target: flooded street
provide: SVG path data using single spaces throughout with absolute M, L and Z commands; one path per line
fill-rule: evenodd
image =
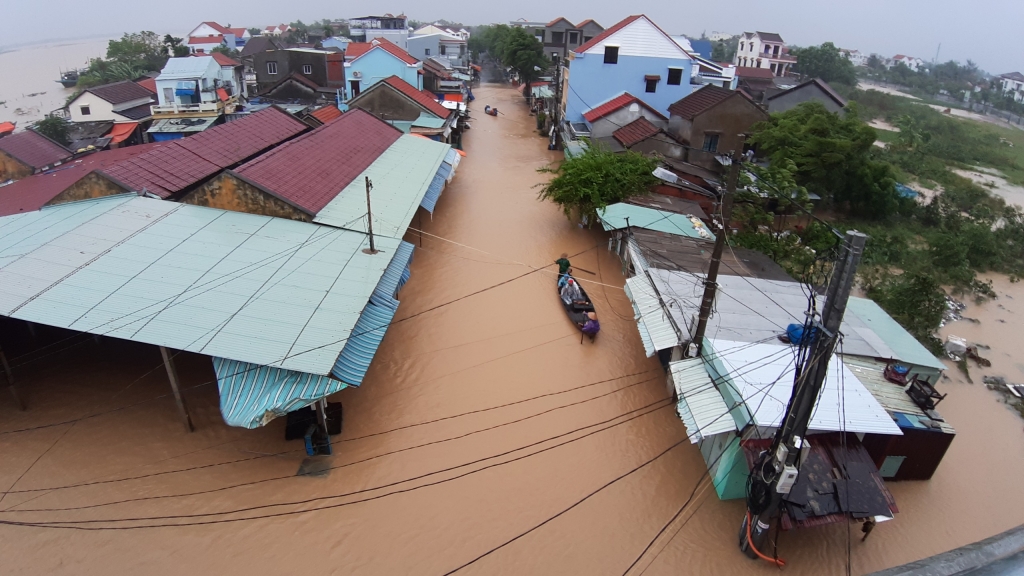
M 0 525 L 0 562 L 7 574 L 212 573 L 623 575 L 684 503 L 690 503 L 629 573 L 636 574 L 778 574 L 778 568 L 748 559 L 736 548 L 743 501 L 719 502 L 697 448 L 687 441 L 658 360 L 645 358 L 617 258 L 606 249 L 605 235 L 567 221 L 557 206 L 538 201 L 536 186 L 548 177 L 535 169 L 556 161 L 515 90 L 484 83 L 475 92 L 473 128 L 463 138 L 467 154 L 431 219 L 423 218 L 411 279 L 399 295 L 401 306 L 361 389 L 345 390 L 330 399 L 344 403 L 344 429 L 321 474 L 295 477 L 305 460 L 301 442 L 284 442 L 284 419 L 255 431 L 226 427 L 219 414 L 217 389 L 208 357 L 179 355 L 179 372 L 196 429 L 184 434 L 156 348 L 41 331 L 34 342 L 22 322 L 0 324 L 27 411 L 18 412 L 0 390 L 0 519 L 9 523 L 133 519 L 75 525 L 81 529 Z M 939 389 L 950 396 L 939 407 L 958 434 L 932 481 L 889 484 L 901 512 L 862 544 L 853 524 L 852 573 L 859 574 L 914 560 L 996 534 L 1024 521 L 1024 421 L 979 382 L 972 385 L 951 365 Z M 1024 291 L 1020 284 L 997 285 L 1000 296 L 979 326 L 962 322 L 946 328 L 992 346 L 993 367 L 986 372 L 1024 381 L 1024 367 L 1018 358 Z M 781 534 L 778 555 L 787 560 L 785 574 L 846 574 L 847 529 L 844 525 Z M 581 342 L 554 294 L 554 265 L 560 253 L 596 275 L 578 274 L 602 318 L 596 343 Z M 498 106 L 501 117 L 482 114 L 484 105 Z

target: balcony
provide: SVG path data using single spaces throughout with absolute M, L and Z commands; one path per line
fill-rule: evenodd
M 187 104 L 179 103 L 172 103 L 164 105 L 155 105 L 151 106 L 151 111 L 154 117 L 161 116 L 208 116 L 219 115 L 225 112 L 225 107 L 228 106 L 233 109 L 236 103 L 237 99 L 233 97 L 227 102 L 213 102 L 191 103 Z

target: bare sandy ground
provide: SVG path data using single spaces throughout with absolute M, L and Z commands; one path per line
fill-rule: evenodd
M 1001 197 L 1009 203 L 1024 207 L 1024 187 L 1011 184 L 1000 174 L 989 169 L 983 169 L 979 168 L 975 170 L 952 169 L 954 173 L 969 179 L 989 190 L 992 193 Z

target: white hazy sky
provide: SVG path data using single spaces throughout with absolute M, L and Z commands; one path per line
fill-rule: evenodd
M 841 47 L 889 55 L 901 53 L 931 60 L 941 42 L 940 61 L 972 59 L 992 74 L 1024 69 L 1024 54 L 1019 41 L 1024 12 L 1023 0 L 977 0 L 967 3 L 948 0 L 862 0 L 847 3 L 819 0 L 735 0 L 731 2 L 671 0 L 642 0 L 638 2 L 521 0 L 514 2 L 485 1 L 452 3 L 399 0 L 370 0 L 362 2 L 330 2 L 322 0 L 245 0 L 233 2 L 140 2 L 136 0 L 92 0 L 85 5 L 79 0 L 4 0 L 0 46 L 149 29 L 183 35 L 202 19 L 249 27 L 289 21 L 352 17 L 389 12 L 403 12 L 418 21 L 443 18 L 470 24 L 505 22 L 518 18 L 545 21 L 562 15 L 575 22 L 591 17 L 607 27 L 630 14 L 645 13 L 671 34 L 699 35 L 703 31 L 737 32 L 758 30 L 779 32 L 789 44 L 808 45 L 831 41 Z

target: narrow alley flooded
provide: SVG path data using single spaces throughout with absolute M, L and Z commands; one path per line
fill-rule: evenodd
M 28 411 L 18 413 L 5 395 L 0 406 L 0 521 L 0 560 L 7 574 L 197 573 L 478 574 L 626 574 L 686 574 L 775 574 L 778 568 L 743 556 L 736 547 L 743 502 L 717 499 L 697 448 L 687 441 L 658 360 L 645 358 L 617 258 L 606 249 L 605 234 L 572 225 L 555 205 L 538 201 L 539 167 L 561 159 L 536 132 L 521 97 L 511 88 L 486 83 L 475 91 L 473 128 L 465 134 L 466 157 L 430 219 L 405 238 L 417 244 L 411 279 L 400 295 L 401 305 L 363 385 L 330 398 L 344 403 L 344 430 L 318 474 L 295 476 L 306 459 L 300 442 L 285 442 L 283 418 L 255 431 L 228 427 L 221 421 L 212 367 L 207 357 L 185 354 L 178 366 L 197 432 L 183 432 L 156 348 L 106 339 L 39 334 L 56 342 L 44 350 L 18 322 L 17 346 L 8 349 Z M 1024 476 L 1024 422 L 979 383 L 970 386 L 953 367 L 939 389 L 950 394 L 940 409 L 958 434 L 932 481 L 889 484 L 901 512 L 862 543 L 853 523 L 852 570 L 855 575 L 903 563 L 987 537 L 1024 521 L 1018 481 Z M 777 548 L 789 574 L 846 574 L 848 527 L 834 526 L 781 534 Z M 554 260 L 565 251 L 581 274 L 601 318 L 602 330 L 594 343 L 582 341 L 554 295 Z M 1024 313 L 1024 295 L 1006 302 L 1008 319 Z M 1020 335 L 1004 331 L 1002 346 L 1013 355 Z M 74 530 L 16 524 L 73 521 Z M 495 118 L 481 114 L 488 103 L 504 113 Z M 685 503 L 685 508 L 659 539 L 654 538 Z

